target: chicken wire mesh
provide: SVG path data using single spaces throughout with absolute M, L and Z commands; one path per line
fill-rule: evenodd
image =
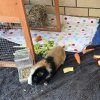
M 27 14 L 28 22 L 30 27 L 44 27 L 48 26 L 48 21 L 47 23 L 48 18 L 47 14 L 46 7 L 45 5 L 33 5 L 35 6 L 31 6 L 31 8 Z
M 59 15 L 60 14 L 56 15 L 56 10 L 57 10 L 54 6 L 52 10 L 52 6 L 49 6 L 53 4 L 52 3 L 51 0 L 43 0 L 41 3 L 41 0 L 34 0 L 32 4 L 25 5 L 26 13 L 29 25 L 31 28 L 32 29 L 41 28 L 39 29 L 44 28 L 56 28 L 58 26 L 56 20 L 57 22 L 56 16 L 61 16 Z M 51 21 L 51 14 L 54 18 L 55 16 L 55 21 L 53 24 Z M 50 5 L 47 4 L 49 3 Z
M 19 48 L 15 48 L 12 46 L 16 46 L 14 45 L 18 46 L 18 44 L 11 42 L 1 37 L 0 38 L 0 61 L 14 61 L 14 58 L 13 53 Z M 5 31 L 4 30 L 4 32 L 5 32 Z

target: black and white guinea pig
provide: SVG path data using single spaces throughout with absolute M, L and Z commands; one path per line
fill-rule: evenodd
M 64 49 L 60 46 L 58 46 L 53 48 L 49 51 L 48 52 L 48 53 L 45 57 L 45 58 L 40 61 L 32 67 L 30 74 L 28 78 L 28 84 L 34 85 L 32 84 L 36 83 L 34 84 L 40 84 L 41 83 L 50 81 L 50 80 L 54 75 L 59 67 L 64 63 L 66 56 Z

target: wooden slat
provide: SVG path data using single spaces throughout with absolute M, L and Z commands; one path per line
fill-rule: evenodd
M 0 67 L 8 67 L 13 68 L 11 67 L 16 67 L 16 66 L 15 62 L 7 61 L 0 61 Z
M 58 31 L 56 27 L 54 28 L 36 28 L 30 27 L 31 30 L 35 30 L 46 31 L 53 31 L 57 32 Z
M 56 16 L 57 29 L 58 32 L 61 32 L 61 26 L 60 21 L 60 17 L 59 4 L 59 0 L 54 0 L 55 4 Z
M 31 30 L 35 30 L 48 31 L 57 31 L 56 28 L 57 27 L 51 28 L 38 28 L 30 27 Z M 14 26 L 13 29 L 22 29 L 22 27 L 18 26 Z
M 19 19 L 19 16 L 17 4 L 18 0 L 2 0 L 4 1 L 0 0 L 0 12 L 1 20 L 0 21 L 5 22 L 5 21 L 9 22 L 13 21 L 11 22 L 15 21 L 13 22 L 17 21 L 18 23 Z M 3 19 L 3 17 L 4 17 L 4 18 Z M 6 18 L 7 18 L 7 19 L 6 20 Z
M 0 22 L 5 22 L 16 23 L 14 22 L 19 23 L 20 21 L 18 17 L 10 17 L 4 16 L 0 16 Z

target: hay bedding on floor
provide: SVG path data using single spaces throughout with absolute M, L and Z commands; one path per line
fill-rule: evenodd
M 100 46 L 99 48 L 92 52 L 83 56 L 82 54 L 82 63 L 80 66 L 78 65 L 73 57 L 73 55 L 71 55 L 67 58 L 65 63 L 62 67 L 57 73 L 48 86 L 38 85 L 39 86 L 35 86 L 37 85 L 31 86 L 26 83 L 20 84 L 19 81 L 18 76 L 18 72 L 16 68 L 0 68 L 0 100 L 99 100 L 100 98 L 100 69 L 97 65 L 96 61 L 92 58 L 93 54 L 100 54 Z M 75 68 L 75 72 L 64 74 L 62 69 L 68 66 L 74 66 Z

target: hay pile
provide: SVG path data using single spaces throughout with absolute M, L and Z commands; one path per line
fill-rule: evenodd
M 30 26 L 33 27 L 42 27 L 47 26 L 47 20 L 48 16 L 47 18 L 46 6 L 42 5 L 33 5 L 29 12 L 28 17 L 28 21 Z

